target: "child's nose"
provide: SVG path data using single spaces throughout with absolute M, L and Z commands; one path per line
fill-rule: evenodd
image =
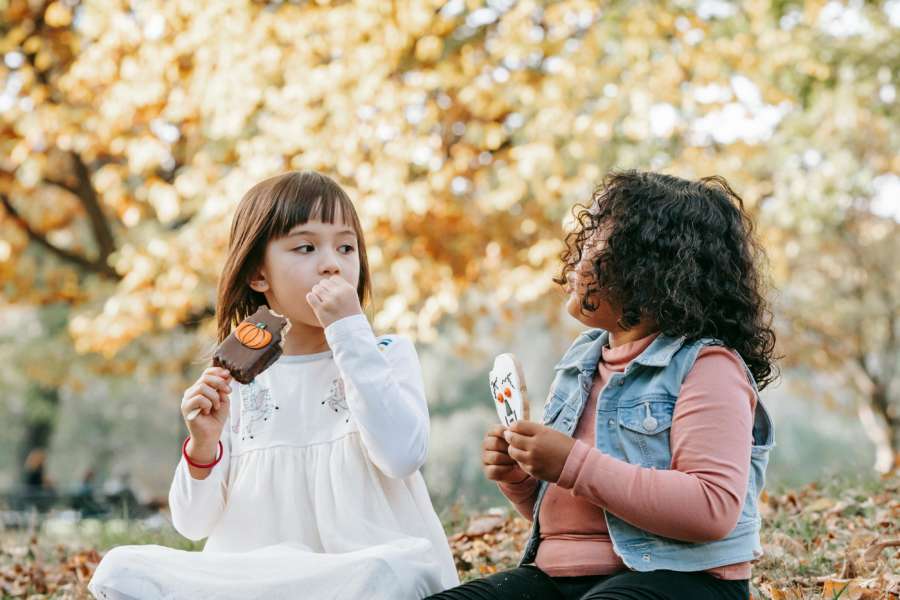
M 319 269 L 320 273 L 329 275 L 338 274 L 340 270 L 338 262 L 332 258 L 324 257 L 319 265 Z

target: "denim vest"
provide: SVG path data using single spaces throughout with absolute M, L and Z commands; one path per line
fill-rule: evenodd
M 596 445 L 599 450 L 615 458 L 647 468 L 671 469 L 670 429 L 675 406 L 683 380 L 693 366 L 700 350 L 705 346 L 723 344 L 715 339 L 702 339 L 690 342 L 661 334 L 620 373 L 613 374 L 597 399 Z M 723 539 L 701 543 L 685 542 L 653 534 L 633 526 L 606 511 L 606 521 L 614 551 L 632 571 L 670 570 L 689 572 L 753 560 L 762 555 L 759 535 L 761 524 L 757 501 L 764 484 L 769 452 L 775 446 L 773 423 L 759 399 L 755 381 L 745 364 L 748 378 L 757 396 L 753 425 L 749 482 L 740 517 L 734 529 Z M 555 367 L 556 372 L 544 410 L 543 423 L 569 436 L 573 434 L 591 390 L 602 349 L 608 342 L 608 332 L 593 328 L 581 334 Z M 539 511 L 549 483 L 542 481 L 539 486 L 533 514 L 533 528 L 519 565 L 533 563 L 540 542 Z

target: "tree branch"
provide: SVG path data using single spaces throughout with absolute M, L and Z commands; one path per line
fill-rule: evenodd
M 91 180 L 89 170 L 78 153 L 70 152 L 78 182 L 77 195 L 87 212 L 100 252 L 100 259 L 105 263 L 110 255 L 115 249 L 115 243 L 109 223 L 104 214 Z
M 57 187 L 78 197 L 78 189 L 65 182 L 66 181 L 44 178 L 44 183 Z
M 30 239 L 61 259 L 72 264 L 84 270 L 98 274 L 109 279 L 120 280 L 121 276 L 104 260 L 91 261 L 85 257 L 54 245 L 48 240 L 44 234 L 33 229 L 23 217 L 17 211 L 6 194 L 0 193 L 0 202 L 15 223 L 24 230 Z

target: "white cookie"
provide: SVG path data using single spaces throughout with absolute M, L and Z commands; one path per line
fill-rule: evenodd
M 529 404 L 524 375 L 521 365 L 514 355 L 510 353 L 506 353 L 497 356 L 489 376 L 492 399 L 501 421 L 506 426 L 516 421 L 529 419 Z

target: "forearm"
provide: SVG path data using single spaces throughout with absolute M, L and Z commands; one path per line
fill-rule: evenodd
M 635 526 L 655 534 L 684 541 L 701 542 L 719 539 L 732 530 L 740 514 L 742 498 L 730 485 L 724 485 L 716 473 L 686 473 L 676 470 L 660 470 L 633 465 L 578 442 L 571 456 L 576 465 L 570 467 L 576 474 L 573 480 L 560 479 L 559 486 L 571 489 L 573 494 L 597 505 Z
M 326 335 L 345 384 L 347 401 L 351 413 L 359 428 L 363 442 L 373 461 L 387 476 L 401 478 L 410 475 L 420 468 L 426 458 L 429 433 L 428 412 L 418 359 L 411 342 L 398 338 L 382 351 L 378 349 L 377 342 L 369 324 L 362 314 L 333 323 L 326 330 Z
M 187 463 L 182 459 L 179 463 L 169 493 L 169 504 L 173 525 L 178 532 L 188 539 L 197 540 L 208 537 L 224 511 L 225 505 L 226 482 L 220 474 L 215 472 L 218 465 L 211 470 L 204 479 L 196 479 L 190 473 Z
M 219 442 L 209 443 L 201 441 L 195 444 L 193 439 L 188 441 L 185 450 L 191 461 L 200 464 L 210 464 L 219 459 L 217 463 L 209 468 L 198 468 L 191 466 L 183 456 L 177 465 L 169 493 L 169 506 L 173 524 L 176 530 L 189 539 L 198 540 L 209 536 L 225 509 L 227 490 L 228 474 L 230 467 L 230 444 L 227 437 L 223 437 L 221 457 L 219 457 Z M 227 423 L 222 436 L 227 436 Z
M 193 463 L 200 464 L 210 464 L 214 462 L 218 455 L 218 442 L 196 442 L 192 437 L 188 442 L 185 451 Z M 189 474 L 193 479 L 200 480 L 205 480 L 210 474 L 213 468 L 199 468 L 186 463 Z

